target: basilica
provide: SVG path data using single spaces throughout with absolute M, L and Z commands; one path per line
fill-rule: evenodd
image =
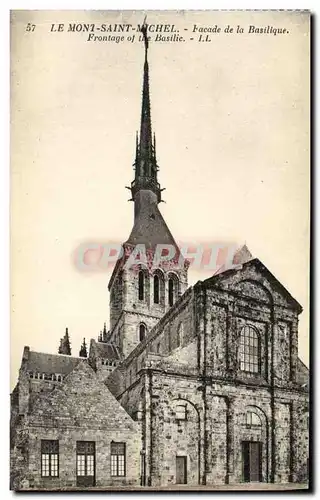
M 298 356 L 298 322 L 302 307 L 263 263 L 244 246 L 235 254 L 232 266 L 224 268 L 193 286 L 188 286 L 188 262 L 182 260 L 179 249 L 159 209 L 162 193 L 158 178 L 155 137 L 152 133 L 149 88 L 148 42 L 145 36 L 141 123 L 135 151 L 135 176 L 130 187 L 134 208 L 134 224 L 128 239 L 124 242 L 122 256 L 116 263 L 109 283 L 110 299 L 110 322 L 96 339 L 91 339 L 88 354 L 84 343 L 79 356 L 71 356 L 67 332 L 60 345 L 59 354 L 37 352 L 25 345 L 17 383 L 11 395 L 11 490 L 48 490 L 141 488 L 198 487 L 258 482 L 265 483 L 307 483 L 309 473 L 309 410 L 308 401 L 309 371 Z M 143 244 L 152 257 L 157 245 L 170 245 L 176 249 L 175 257 L 155 267 L 148 263 L 130 267 L 125 265 L 138 244 Z

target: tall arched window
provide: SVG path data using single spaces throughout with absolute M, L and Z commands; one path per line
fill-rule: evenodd
M 169 305 L 172 306 L 174 302 L 174 282 L 173 278 L 170 278 L 169 281 Z
M 139 341 L 141 342 L 145 339 L 146 335 L 146 326 L 144 324 L 140 324 L 139 327 Z
M 179 283 L 178 279 L 176 275 L 172 273 L 170 273 L 168 279 L 169 277 L 168 284 L 168 298 L 169 306 L 171 307 L 176 301 L 178 297 Z
M 238 358 L 240 365 L 240 370 L 247 372 L 254 373 L 259 373 L 260 369 L 260 340 L 259 335 L 255 328 L 251 326 L 247 325 L 242 328 L 240 335 L 239 344 Z
M 159 282 L 160 280 L 158 275 L 155 275 L 154 278 L 154 302 L 155 304 L 159 304 L 160 300 L 160 284 Z
M 138 278 L 138 292 L 139 300 L 144 300 L 144 273 L 143 271 L 139 271 Z

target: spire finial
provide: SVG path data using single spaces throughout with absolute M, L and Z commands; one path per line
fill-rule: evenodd
M 147 16 L 145 16 L 143 23 L 141 27 L 141 31 L 143 35 L 145 47 L 145 60 L 147 61 L 148 42 L 147 32 L 148 26 L 146 23 Z
M 145 17 L 143 23 L 140 27 L 140 31 L 143 35 L 145 51 L 145 58 L 143 70 L 142 106 L 139 140 L 136 146 L 136 157 L 134 165 L 135 169 L 135 178 L 131 185 L 132 200 L 135 201 L 136 194 L 141 190 L 147 190 L 151 191 L 156 195 L 158 204 L 161 200 L 161 189 L 157 179 L 157 174 L 158 168 L 156 160 L 155 147 L 155 139 L 152 133 L 150 96 L 149 83 L 149 66 L 147 56 L 149 43 L 147 34 L 148 28 Z
M 83 342 L 80 349 L 79 354 L 80 357 L 85 357 L 86 359 L 88 355 L 87 351 L 87 347 L 86 343 L 85 338 L 83 338 Z

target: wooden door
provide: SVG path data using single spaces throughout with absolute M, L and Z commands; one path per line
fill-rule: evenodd
M 242 444 L 243 470 L 243 478 L 245 482 L 261 482 L 261 471 L 262 467 L 261 458 L 261 454 L 262 444 L 259 442 L 244 441 Z
M 185 456 L 177 456 L 176 459 L 176 484 L 187 484 L 187 457 Z

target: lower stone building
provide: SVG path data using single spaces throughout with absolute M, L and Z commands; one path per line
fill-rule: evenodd
M 110 486 L 131 486 L 139 483 L 140 452 L 140 424 L 134 421 L 116 400 L 104 384 L 100 382 L 95 372 L 86 360 L 62 355 L 49 355 L 33 352 L 25 347 L 18 383 L 12 395 L 11 442 L 11 488 L 16 490 L 31 489 L 46 489 L 99 487 Z

